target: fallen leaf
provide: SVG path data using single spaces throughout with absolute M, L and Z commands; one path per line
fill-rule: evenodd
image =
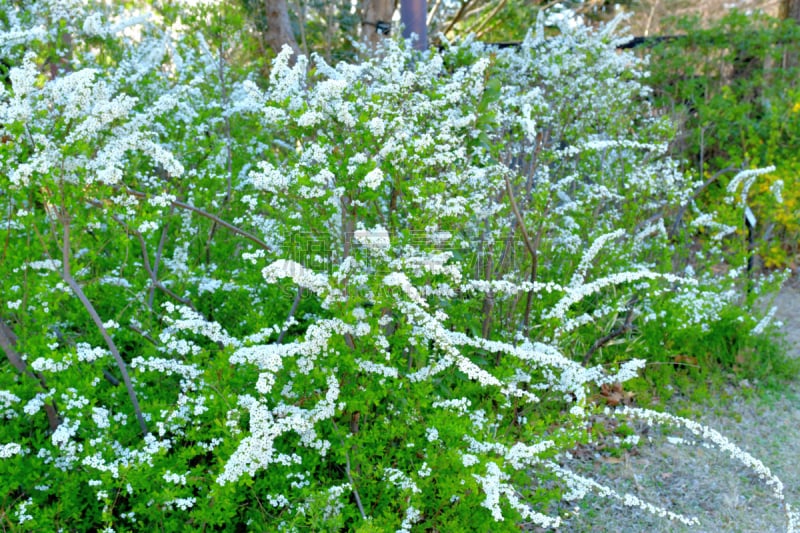
M 674 355 L 673 358 L 673 364 L 680 364 L 696 366 L 698 365 L 698 360 L 694 357 L 686 355 Z
M 610 385 L 608 384 L 602 384 L 601 389 L 600 396 L 604 398 L 607 404 L 613 407 L 621 404 L 626 405 L 631 405 L 633 402 L 635 394 L 629 391 L 624 391 L 621 382 L 616 382 Z

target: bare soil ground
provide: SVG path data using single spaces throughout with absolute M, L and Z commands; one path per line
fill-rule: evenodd
M 729 532 L 786 532 L 786 521 L 781 507 L 773 497 L 770 489 L 750 471 L 717 450 L 669 443 L 667 436 L 685 436 L 680 432 L 656 429 L 648 432 L 651 442 L 642 441 L 633 451 L 620 459 L 572 460 L 569 466 L 623 493 L 629 493 L 675 512 L 697 517 L 701 524 L 691 528 L 603 498 L 593 497 L 583 502 L 581 513 L 566 522 L 563 531 L 621 533 L 698 531 L 718 533 Z M 783 481 L 787 500 L 795 510 L 800 506 L 800 378 L 779 391 L 766 393 L 757 389 L 757 384 L 732 392 L 733 399 L 723 403 L 714 401 L 698 406 L 698 421 L 717 430 L 762 462 Z M 791 356 L 800 358 L 800 280 L 795 276 L 784 288 L 773 303 L 778 307 L 776 319 L 781 321 Z

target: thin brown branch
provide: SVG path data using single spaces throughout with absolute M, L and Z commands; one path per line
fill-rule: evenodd
M 63 209 L 63 204 L 60 216 L 63 229 L 62 256 L 62 277 L 72 290 L 92 319 L 102 336 L 114 359 L 121 374 L 141 430 L 144 435 L 148 435 L 148 429 L 139 405 L 137 396 L 127 370 L 127 366 L 116 345 L 103 324 L 102 320 L 76 280 L 72 277 L 70 263 L 71 256 L 70 251 L 70 222 Z
M 231 129 L 230 118 L 227 112 L 229 101 L 226 86 L 222 45 L 220 45 L 218 68 L 218 74 L 220 85 L 220 95 L 222 102 L 224 125 L 224 130 L 226 142 L 226 167 L 227 172 L 226 191 L 226 195 L 224 201 L 225 206 L 231 201 L 232 196 L 233 163 Z
M 303 288 L 298 288 L 297 293 L 294 300 L 288 315 L 286 322 L 289 322 L 293 318 L 296 313 L 300 303 L 302 296 Z M 286 334 L 288 329 L 288 325 L 283 328 L 279 335 L 277 340 L 277 344 L 281 344 Z
M 191 301 L 178 295 L 165 286 L 157 278 L 155 272 L 150 266 L 149 257 L 145 241 L 140 232 L 132 228 L 128 227 L 128 231 L 132 233 L 137 239 L 140 245 L 143 260 L 143 264 L 150 277 L 152 285 L 179 302 L 191 308 L 192 310 L 197 311 L 197 309 Z M 117 221 L 123 224 L 125 223 L 119 220 Z M 118 217 L 112 217 L 116 219 Z
M 16 337 L 10 327 L 0 318 L 0 346 L 6 354 L 8 360 L 19 372 L 32 378 L 35 378 L 34 374 L 28 370 L 25 362 L 15 349 Z
M 541 224 L 536 236 L 535 241 L 532 241 L 526 229 L 524 219 L 520 211 L 514 196 L 513 189 L 507 173 L 504 177 L 507 191 L 512 209 L 523 237 L 525 245 L 531 257 L 531 266 L 530 281 L 533 285 L 537 279 L 538 275 L 538 248 L 540 244 L 545 224 Z M 533 291 L 529 291 L 527 298 L 523 323 L 526 333 L 528 329 L 532 307 Z
M 226 183 L 226 194 L 223 203 L 223 210 L 231 200 L 232 196 L 232 148 L 230 119 L 227 113 L 228 99 L 225 84 L 223 53 L 222 46 L 220 46 L 218 66 L 218 75 L 220 87 L 221 106 L 223 110 L 224 130 L 226 141 L 226 160 L 227 164 Z M 216 221 L 212 224 L 205 246 L 205 251 L 206 263 L 209 264 L 211 259 L 210 255 L 212 242 L 215 236 L 218 225 Z
M 162 230 L 161 235 L 153 263 L 153 275 L 157 277 L 161 259 L 168 235 L 170 225 L 169 220 L 174 212 L 175 206 L 171 204 L 166 224 Z M 156 285 L 151 285 L 148 296 L 148 307 L 152 310 Z
M 165 286 L 158 280 L 155 268 L 151 267 L 145 239 L 139 231 L 131 227 L 123 220 L 115 215 L 111 215 L 112 219 L 124 228 L 126 232 L 135 236 L 140 245 L 144 267 L 148 274 L 151 280 L 151 288 L 157 288 L 172 298 L 195 311 L 197 310 L 193 303 L 189 300 L 178 295 Z M 89 199 L 88 203 L 97 207 L 102 207 L 102 203 L 93 199 Z M 148 306 L 152 312 L 152 302 L 149 298 Z M 162 239 L 159 245 L 159 250 L 164 240 L 162 235 Z
M 155 346 L 160 344 L 147 333 L 140 328 L 132 324 L 127 327 L 133 331 L 137 333 L 149 342 Z
M 536 249 L 527 231 L 524 220 L 516 202 L 510 180 L 507 174 L 503 177 L 505 178 L 506 189 L 512 209 L 523 237 L 525 245 L 532 257 L 536 257 Z
M 737 170 L 735 166 L 729 166 L 718 171 L 704 182 L 698 189 L 694 191 L 692 197 L 682 204 L 677 214 L 674 222 L 670 231 L 670 236 L 674 237 L 677 233 L 684 214 L 689 205 L 709 186 L 717 180 L 723 174 Z
M 638 300 L 638 296 L 633 296 L 628 303 L 628 309 L 624 323 L 619 327 L 614 329 L 606 335 L 596 340 L 583 357 L 582 364 L 583 366 L 587 366 L 591 358 L 595 352 L 613 340 L 625 334 L 631 330 L 635 310 L 634 307 Z
M 1 317 L 0 320 L 0 345 L 10 363 L 22 374 L 32 379 L 36 379 L 45 392 L 48 388 L 44 379 L 39 373 L 35 374 L 28 369 L 27 365 L 15 348 L 16 342 L 16 335 Z M 55 402 L 44 405 L 44 409 L 47 416 L 50 430 L 53 431 L 59 426 L 60 420 Z
M 492 313 L 495 301 L 493 291 L 490 291 L 485 295 L 482 309 L 483 321 L 481 331 L 482 338 L 488 339 L 491 331 Z M 485 258 L 484 271 L 483 276 L 486 281 L 492 281 L 494 269 L 493 262 L 493 256 L 494 250 L 492 244 L 486 244 L 485 235 L 491 235 L 488 218 L 485 222 L 486 230 L 482 236 L 483 244 L 482 246 Z
M 356 501 L 357 506 L 362 517 L 362 519 L 366 520 L 366 517 L 364 509 L 357 489 L 351 474 L 351 468 L 350 463 L 349 454 L 346 450 L 345 454 L 346 458 L 346 474 L 351 487 L 353 492 L 354 497 Z
M 442 3 L 442 0 L 435 0 L 433 7 L 429 11 L 426 19 L 426 23 L 429 28 L 432 24 L 437 12 Z
M 195 206 L 174 199 L 171 204 L 177 207 L 194 212 L 203 217 L 213 221 L 231 231 L 249 240 L 266 251 L 271 252 L 272 250 L 269 246 L 256 236 L 222 219 L 215 215 Z M 147 198 L 148 194 L 128 188 L 127 187 L 126 192 L 139 198 Z
M 473 0 L 462 0 L 461 6 L 456 14 L 450 21 L 445 29 L 442 33 L 446 35 L 448 33 L 452 30 L 456 23 L 460 21 L 467 9 L 472 3 Z
M 482 29 L 500 12 L 505 5 L 507 0 L 499 0 L 498 4 L 486 15 L 479 21 L 468 30 L 467 33 L 474 33 L 479 34 Z
M 480 40 L 484 40 L 485 36 L 497 27 L 504 23 L 503 19 L 498 18 L 496 21 L 488 26 L 485 26 L 480 30 L 475 33 L 475 38 Z

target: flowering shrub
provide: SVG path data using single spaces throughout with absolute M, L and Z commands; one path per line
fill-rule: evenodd
M 598 33 L 580 27 L 548 40 L 539 26 L 518 51 L 497 52 L 468 41 L 423 55 L 394 40 L 360 64 L 327 65 L 319 56 L 289 64 L 287 52 L 279 55 L 265 84 L 232 68 L 196 33 L 139 16 L 50 1 L 29 8 L 5 7 L 0 48 L 11 68 L 0 106 L 7 139 L 0 147 L 3 231 L 0 343 L 6 358 L 0 377 L 3 424 L 0 430 L 0 507 L 6 519 L 24 528 L 115 529 L 231 527 L 258 530 L 515 530 L 527 523 L 556 528 L 563 518 L 546 514 L 550 501 L 578 499 L 590 490 L 689 524 L 695 520 L 612 491 L 559 466 L 559 454 L 591 439 L 592 394 L 598 387 L 628 380 L 645 364 L 642 359 L 596 361 L 609 341 L 630 335 L 634 319 L 648 325 L 671 315 L 670 331 L 713 322 L 732 308 L 748 327 L 762 327 L 736 299 L 737 277 L 708 277 L 703 266 L 727 260 L 740 269 L 742 256 L 727 257 L 721 236 L 690 257 L 670 229 L 692 200 L 695 184 L 666 153 L 672 127 L 649 111 L 641 61 L 617 51 L 612 25 Z M 782 500 L 782 488 L 769 469 L 712 431 L 674 417 L 632 408 L 615 414 L 683 425 L 757 471 Z M 693 230 L 716 226 L 711 212 Z

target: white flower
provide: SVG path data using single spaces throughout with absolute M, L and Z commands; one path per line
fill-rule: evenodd
M 99 429 L 106 429 L 110 427 L 109 414 L 108 409 L 101 407 L 92 407 L 92 419 Z
M 461 453 L 462 464 L 466 467 L 470 467 L 480 462 L 477 456 L 467 453 Z
M 417 487 L 416 483 L 403 472 L 394 468 L 388 467 L 384 467 L 384 479 L 385 479 L 397 487 L 402 490 L 409 490 L 413 493 L 421 493 L 421 490 Z
M 385 129 L 385 124 L 383 120 L 379 117 L 373 117 L 368 123 L 368 127 L 371 132 L 375 137 L 380 137 L 384 135 Z
M 16 443 L 10 443 L 6 444 L 0 445 L 0 459 L 3 459 L 11 457 L 15 455 L 22 455 L 23 453 L 22 447 Z
M 186 485 L 187 481 L 186 474 L 175 474 L 168 470 L 162 476 L 164 480 L 170 483 L 181 485 Z
M 353 236 L 357 242 L 371 250 L 387 250 L 390 246 L 390 237 L 388 232 L 382 225 L 378 225 L 371 229 L 360 229 L 355 231 Z
M 322 294 L 328 290 L 329 284 L 327 276 L 323 274 L 316 274 L 295 261 L 280 259 L 265 267 L 262 271 L 263 276 L 268 283 L 273 283 L 282 278 L 290 278 L 299 286 L 310 290 L 318 294 Z
M 102 15 L 99 11 L 95 11 L 84 19 L 83 29 L 84 33 L 90 36 L 106 37 L 108 34 L 108 28 L 103 24 Z
M 430 428 L 426 428 L 426 437 L 429 442 L 435 442 L 435 441 L 439 440 L 439 434 L 437 429 L 432 427 Z
M 159 223 L 152 221 L 146 221 L 141 223 L 137 229 L 141 234 L 146 234 L 150 232 L 159 228 Z
M 370 171 L 363 179 L 361 183 L 362 186 L 375 190 L 380 186 L 384 178 L 384 174 L 380 168 L 376 167 L 376 168 Z

